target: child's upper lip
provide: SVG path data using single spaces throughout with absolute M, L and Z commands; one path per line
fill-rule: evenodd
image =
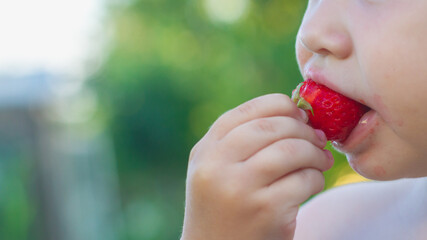
M 343 92 L 338 86 L 334 84 L 330 81 L 322 74 L 320 70 L 313 68 L 309 66 L 306 66 L 306 67 L 303 74 L 304 80 L 311 79 L 315 82 L 324 85 L 329 88 L 339 93 L 356 101 L 364 105 L 368 104 L 362 99 L 355 99 L 350 97 L 344 93 Z

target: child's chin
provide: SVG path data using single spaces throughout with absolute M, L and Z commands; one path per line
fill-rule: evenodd
M 387 168 L 387 164 L 380 160 L 382 159 L 374 158 L 370 157 L 369 154 L 346 154 L 349 163 L 352 169 L 362 176 L 368 179 L 380 181 L 394 180 L 398 178 L 398 177 L 394 175 L 391 170 Z

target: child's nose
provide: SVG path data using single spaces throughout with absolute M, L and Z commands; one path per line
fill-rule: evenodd
M 314 54 L 327 55 L 331 55 L 340 59 L 344 59 L 350 56 L 353 48 L 352 41 L 348 28 L 345 23 L 346 21 L 346 16 L 345 5 L 347 1 L 337 1 L 326 0 L 322 1 L 311 1 L 307 9 L 298 34 L 298 44 L 302 44 L 302 47 Z

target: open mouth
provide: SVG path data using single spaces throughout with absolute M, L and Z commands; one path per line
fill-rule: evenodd
M 360 119 L 358 123 L 351 132 L 346 140 L 341 142 L 334 141 L 333 143 L 334 147 L 343 152 L 347 152 L 348 153 L 357 151 L 363 148 L 365 140 L 369 138 L 373 135 L 376 129 L 379 124 L 379 118 L 378 114 L 375 110 L 368 108 L 368 110 Z
M 313 128 L 322 130 L 330 141 L 343 142 L 347 139 L 353 130 L 359 123 L 363 115 L 370 110 L 367 106 L 347 97 L 340 93 L 333 90 L 322 84 L 316 82 L 311 79 L 307 79 L 294 90 L 292 98 L 299 108 L 306 110 L 309 117 L 309 123 Z

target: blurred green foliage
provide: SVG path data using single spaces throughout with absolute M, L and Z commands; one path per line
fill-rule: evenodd
M 0 191 L 8 194 L 0 196 L 0 227 L 1 225 L 0 239 L 28 239 L 29 235 L 29 227 L 34 218 L 35 213 L 34 204 L 30 202 L 27 186 L 31 176 L 28 165 L 24 165 L 20 164 L 22 159 L 7 159 L 3 158 L 2 160 L 13 160 L 8 162 L 9 166 L 5 164 L 1 164 L 0 167 L 10 170 L 0 177 Z
M 184 207 L 185 179 L 188 154 L 191 148 L 204 134 L 209 127 L 223 112 L 259 95 L 276 92 L 290 94 L 301 78 L 295 58 L 295 37 L 307 3 L 299 0 L 260 0 L 250 1 L 248 10 L 238 21 L 228 24 L 214 21 L 207 16 L 204 1 L 190 0 L 181 1 L 171 0 L 135 0 L 123 5 L 111 4 L 110 21 L 113 34 L 110 52 L 102 68 L 90 82 L 99 94 L 103 117 L 106 121 L 113 137 L 118 165 L 125 220 L 122 239 L 177 239 L 180 234 Z M 326 173 L 327 188 L 333 185 L 337 177 L 350 171 L 343 156 L 335 152 L 336 166 Z

